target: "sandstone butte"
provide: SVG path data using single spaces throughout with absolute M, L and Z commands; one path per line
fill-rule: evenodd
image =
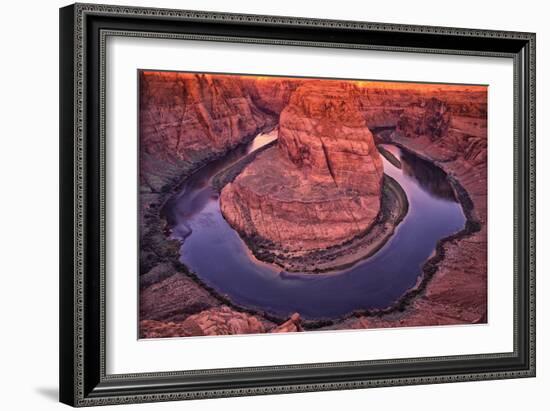
M 220 199 L 222 212 L 227 221 L 244 237 L 255 242 L 268 242 L 275 249 L 304 252 L 319 250 L 343 243 L 365 232 L 374 222 L 379 212 L 383 174 L 382 161 L 361 110 L 359 89 L 352 84 L 339 81 L 310 81 L 298 87 L 280 116 L 277 145 L 260 154 L 233 182 L 223 188 Z
M 259 315 L 253 315 L 234 308 L 221 308 L 227 303 L 176 266 L 178 247 L 170 246 L 164 234 L 164 223 L 158 212 L 158 207 L 180 180 L 206 161 L 223 153 L 257 133 L 274 127 L 285 119 L 284 111 L 297 87 L 314 80 L 283 78 L 203 75 L 142 71 L 140 77 L 140 162 L 141 258 L 140 328 L 142 336 L 160 337 L 242 332 L 275 332 L 276 325 Z M 469 217 L 480 228 L 443 244 L 444 258 L 435 266 L 430 280 L 404 310 L 376 316 L 355 315 L 320 329 L 368 328 L 485 322 L 487 317 L 487 91 L 486 87 L 377 82 L 357 82 L 360 109 L 376 140 L 398 144 L 437 164 L 464 188 Z M 272 150 L 264 156 L 275 156 L 292 170 L 296 168 L 297 147 L 291 145 L 301 141 L 302 133 L 289 133 L 287 153 Z M 279 327 L 279 331 L 301 331 L 300 319 L 294 316 Z M 329 177 L 320 168 L 308 165 L 306 174 L 327 182 Z M 232 326 L 226 325 L 230 311 L 235 319 Z M 316 161 L 323 158 L 317 150 L 311 153 Z M 286 129 L 292 132 L 292 121 Z

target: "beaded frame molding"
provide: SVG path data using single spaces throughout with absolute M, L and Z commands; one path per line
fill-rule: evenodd
M 60 9 L 60 266 L 60 401 L 73 406 L 84 406 L 359 388 L 527 377 L 535 377 L 535 34 L 531 33 L 329 20 L 86 4 L 76 4 Z M 107 36 L 124 36 L 356 49 L 511 58 L 514 65 L 514 222 L 514 287 L 514 351 L 507 353 L 293 365 L 109 375 L 105 371 L 105 50 Z

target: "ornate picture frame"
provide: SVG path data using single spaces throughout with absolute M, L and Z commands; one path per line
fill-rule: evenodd
M 69 405 L 84 406 L 330 390 L 528 377 L 535 377 L 535 34 L 530 33 L 299 18 L 83 4 L 76 4 L 60 9 L 60 236 L 60 401 Z M 105 205 L 106 193 L 106 110 L 105 106 L 106 78 L 106 39 L 111 36 L 229 42 L 235 44 L 261 44 L 433 54 L 438 55 L 505 58 L 513 60 L 514 84 L 514 219 L 510 223 L 514 226 L 513 351 L 462 355 L 349 361 L 197 370 L 192 369 L 124 374 L 109 374 L 106 370 L 106 252 L 105 235 L 108 228 Z

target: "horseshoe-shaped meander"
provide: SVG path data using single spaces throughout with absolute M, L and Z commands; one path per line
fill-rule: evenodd
M 332 319 L 341 317 L 355 310 L 388 307 L 417 283 L 424 263 L 434 252 L 437 241 L 461 230 L 467 222 L 461 206 L 457 201 L 445 173 L 430 163 L 392 145 L 384 145 L 402 164 L 401 170 L 384 159 L 384 172 L 395 179 L 405 191 L 409 204 L 409 211 L 389 241 L 372 256 L 342 271 L 320 274 L 284 273 L 279 267 L 256 260 L 236 231 L 225 221 L 220 210 L 219 195 L 212 186 L 212 177 L 235 162 L 273 140 L 272 135 L 260 134 L 249 144 L 237 147 L 225 156 L 206 165 L 187 179 L 178 193 L 167 202 L 163 211 L 171 227 L 173 237 L 181 240 L 180 260 L 203 281 L 238 305 L 267 312 L 284 318 L 297 311 L 304 319 Z

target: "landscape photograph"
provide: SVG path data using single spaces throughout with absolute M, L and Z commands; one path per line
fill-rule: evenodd
M 426 327 L 487 323 L 487 85 L 483 85 L 182 72 L 138 69 L 139 193 L 139 339 L 158 338 L 357 330 L 402 327 Z

